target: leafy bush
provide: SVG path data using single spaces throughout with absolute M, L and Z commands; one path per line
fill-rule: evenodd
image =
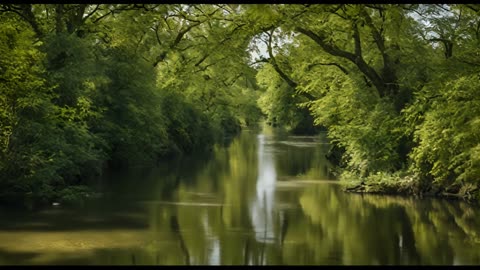
M 419 173 L 422 177 L 440 185 L 446 186 L 458 183 L 472 183 L 479 184 L 480 166 L 480 86 L 478 74 L 464 76 L 448 82 L 437 88 L 437 94 L 427 110 L 422 117 L 423 121 L 418 125 L 414 135 L 415 141 L 418 145 L 411 154 L 413 162 L 412 171 Z M 419 101 L 415 106 L 421 106 Z

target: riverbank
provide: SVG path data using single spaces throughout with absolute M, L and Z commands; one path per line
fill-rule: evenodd
M 462 200 L 472 204 L 479 204 L 480 200 L 480 187 L 471 183 L 461 184 L 453 184 L 446 187 L 438 185 L 422 185 L 422 181 L 417 177 L 410 175 L 378 173 L 367 177 L 358 177 L 351 173 L 343 172 L 340 178 L 345 192 L 354 193 L 364 193 L 390 195 L 401 195 L 412 196 L 421 198 L 426 197 L 433 197 L 454 200 Z

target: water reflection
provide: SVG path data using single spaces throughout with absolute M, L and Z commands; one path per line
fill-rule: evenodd
M 429 264 L 480 264 L 480 221 L 478 209 L 461 202 L 385 196 L 345 194 L 329 175 L 328 164 L 324 157 L 328 147 L 321 137 L 292 137 L 272 132 L 259 135 L 254 132 L 244 132 L 226 148 L 216 147 L 212 155 L 179 160 L 159 168 L 112 172 L 105 180 L 109 193 L 98 201 L 77 210 L 58 208 L 40 212 L 22 213 L 0 211 L 0 264 L 187 265 L 240 265 L 281 264 L 292 265 L 305 264 L 320 265 L 329 264 L 364 265 Z
M 274 239 L 273 222 L 273 210 L 274 196 L 276 177 L 276 172 L 274 164 L 274 149 L 272 145 L 266 143 L 266 139 L 264 134 L 260 134 L 258 137 L 258 175 L 256 183 L 256 196 L 251 206 L 251 217 L 255 233 L 255 237 L 258 242 L 272 243 Z

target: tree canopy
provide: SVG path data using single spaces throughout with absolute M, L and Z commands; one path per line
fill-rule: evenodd
M 262 116 L 271 125 L 287 127 L 292 133 L 311 134 L 326 129 L 332 145 L 331 157 L 343 170 L 343 179 L 360 179 L 361 188 L 391 179 L 386 186 L 413 193 L 438 192 L 471 194 L 479 186 L 480 117 L 479 81 L 480 61 L 480 6 L 473 4 L 279 4 L 272 5 L 196 4 L 0 4 L 0 177 L 1 199 L 10 200 L 29 197 L 49 202 L 63 190 L 83 184 L 107 167 L 128 165 L 153 164 L 168 156 L 208 149 L 222 138 L 237 134 L 242 127 L 254 126 Z

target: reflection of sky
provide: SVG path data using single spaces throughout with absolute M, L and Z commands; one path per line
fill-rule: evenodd
M 213 242 L 213 246 L 211 249 L 209 256 L 209 265 L 220 265 L 220 244 L 218 238 L 215 238 Z
M 251 207 L 251 217 L 257 241 L 262 242 L 273 242 L 274 238 L 273 223 L 272 213 L 273 209 L 274 192 L 276 177 L 276 173 L 274 165 L 273 152 L 267 150 L 272 150 L 270 145 L 266 145 L 265 136 L 262 134 L 258 136 L 258 175 L 256 187 L 256 196 Z
M 220 242 L 218 238 L 211 232 L 210 227 L 208 220 L 208 215 L 204 215 L 202 219 L 202 224 L 207 236 L 209 236 L 207 239 L 208 243 L 208 247 L 207 248 L 208 252 L 207 256 L 209 265 L 220 265 Z

